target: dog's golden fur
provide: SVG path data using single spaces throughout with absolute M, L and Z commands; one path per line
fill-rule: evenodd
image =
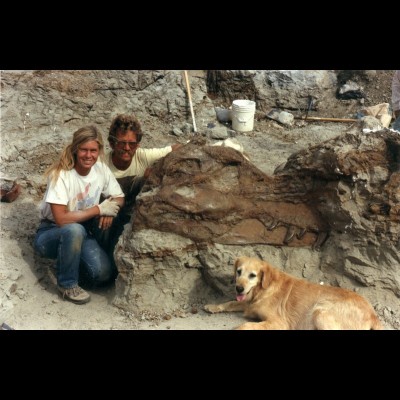
M 309 330 L 337 330 L 341 329 L 354 330 L 384 329 L 372 307 L 367 300 L 354 292 L 341 288 L 311 283 L 294 277 L 275 268 L 268 263 L 257 258 L 245 257 L 239 257 L 235 262 L 235 269 L 236 291 L 238 301 L 232 301 L 218 305 L 206 305 L 205 310 L 211 313 L 235 311 L 243 311 L 245 316 L 262 322 L 246 322 L 237 329 L 269 329 L 292 330 L 298 329 Z

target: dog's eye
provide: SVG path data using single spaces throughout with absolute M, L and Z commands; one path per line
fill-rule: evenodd
M 241 275 L 241 271 L 239 268 L 237 271 L 237 275 L 240 276 Z
M 254 278 L 258 275 L 255 275 L 257 274 L 251 273 L 249 274 L 249 278 L 253 279 Z

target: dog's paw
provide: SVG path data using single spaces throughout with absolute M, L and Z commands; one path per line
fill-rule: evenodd
M 217 313 L 223 311 L 222 307 L 219 305 L 212 304 L 208 304 L 204 306 L 204 310 L 210 313 Z
M 258 323 L 257 323 L 248 322 L 241 325 L 234 329 L 237 330 L 254 330 L 259 329 Z

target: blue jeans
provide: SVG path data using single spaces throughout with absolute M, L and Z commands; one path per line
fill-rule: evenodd
M 125 225 L 131 220 L 131 216 L 125 213 L 125 208 L 122 208 L 118 214 L 113 220 L 112 224 L 110 228 L 106 230 L 102 230 L 97 227 L 96 234 L 96 238 L 102 248 L 106 251 L 110 258 L 115 268 L 116 269 L 113 255 L 115 247 L 118 242 L 119 238 L 123 232 Z
M 94 229 L 88 229 L 89 226 L 97 227 L 97 222 L 90 225 L 75 223 L 67 224 L 61 227 L 50 221 L 42 221 L 38 229 L 34 241 L 34 248 L 39 255 L 44 258 L 56 259 L 57 282 L 60 287 L 66 288 L 70 288 L 79 284 L 80 278 L 85 280 L 85 284 L 89 286 L 94 286 L 106 283 L 116 277 L 116 269 L 114 263 L 97 241 L 95 236 L 98 232 L 93 232 Z

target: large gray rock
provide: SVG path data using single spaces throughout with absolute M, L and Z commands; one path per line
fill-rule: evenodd
M 116 254 L 119 271 L 116 302 L 136 311 L 150 309 L 163 312 L 182 307 L 189 302 L 205 302 L 210 295 L 208 290 L 203 291 L 205 282 L 218 293 L 228 296 L 232 294 L 232 264 L 238 255 L 258 256 L 288 267 L 288 271 L 345 286 L 357 282 L 364 286 L 377 286 L 400 298 L 400 136 L 388 130 L 368 134 L 345 134 L 292 155 L 283 168 L 273 176 L 266 176 L 234 149 L 208 145 L 204 139 L 194 140 L 158 162 L 138 198 L 131 229 L 126 229 Z M 297 250 L 302 251 L 303 267 L 286 261 Z M 144 233 L 151 242 L 151 249 L 142 247 Z M 347 282 L 332 276 L 339 271 L 351 280 Z
M 208 90 L 215 97 L 214 101 L 218 101 L 229 107 L 234 99 L 248 99 L 256 101 L 256 110 L 266 112 L 275 107 L 291 110 L 307 110 L 310 98 L 313 100 L 312 109 L 318 108 L 323 111 L 336 95 L 337 85 L 337 78 L 334 71 L 322 70 L 256 70 L 252 71 L 232 70 L 209 70 L 207 76 L 207 84 Z

